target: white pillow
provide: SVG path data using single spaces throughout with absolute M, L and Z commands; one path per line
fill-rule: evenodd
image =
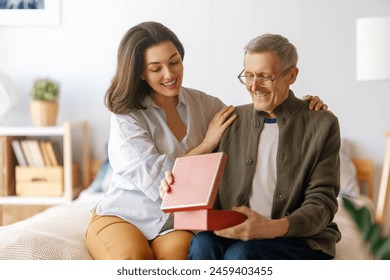
M 108 159 L 107 159 L 105 160 L 104 160 L 102 165 L 99 170 L 96 176 L 89 187 L 92 191 L 93 192 L 105 192 L 109 189 L 111 181 L 113 171 Z
M 355 166 L 352 160 L 350 150 L 351 146 L 347 139 L 342 139 L 341 144 L 340 153 L 340 191 L 339 196 L 357 197 L 360 193 L 359 184 L 356 175 L 357 175 Z

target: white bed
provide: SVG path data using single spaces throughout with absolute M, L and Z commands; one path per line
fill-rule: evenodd
M 87 189 L 71 204 L 52 207 L 28 219 L 11 225 L 0 227 L 0 260 L 85 260 L 92 259 L 85 244 L 85 232 L 91 216 L 90 208 L 101 196 L 103 192 L 96 192 L 96 183 Z M 341 176 L 342 188 L 339 199 L 339 210 L 335 219 L 342 233 L 342 238 L 336 248 L 336 260 L 345 259 L 349 260 L 358 259 L 373 259 L 369 247 L 363 238 L 354 222 L 343 206 L 342 197 L 348 195 L 357 206 L 367 206 L 373 214 L 374 208 L 370 199 L 366 196 L 359 193 L 356 170 L 355 166 L 344 149 L 342 149 L 341 156 L 342 172 Z M 100 180 L 94 180 L 99 182 L 98 190 L 105 190 L 110 175 L 108 170 L 103 179 L 101 173 Z

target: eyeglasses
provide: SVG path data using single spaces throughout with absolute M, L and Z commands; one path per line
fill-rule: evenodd
M 273 81 L 280 77 L 284 75 L 290 70 L 294 67 L 292 65 L 284 70 L 278 75 L 274 77 L 258 77 L 250 73 L 244 74 L 245 69 L 242 70 L 238 76 L 237 76 L 240 82 L 244 85 L 249 86 L 253 85 L 254 80 L 258 86 L 264 87 L 268 88 L 273 86 Z

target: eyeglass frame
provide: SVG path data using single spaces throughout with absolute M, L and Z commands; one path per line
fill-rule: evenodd
M 237 77 L 238 78 L 240 83 L 246 86 L 251 85 L 253 85 L 253 80 L 254 82 L 255 81 L 257 85 L 256 79 L 261 79 L 267 82 L 270 81 L 271 81 L 271 85 L 270 86 L 266 86 L 258 84 L 261 88 L 262 87 L 268 88 L 273 86 L 273 82 L 278 78 L 286 74 L 287 74 L 287 72 L 293 68 L 295 67 L 293 66 L 289 66 L 291 67 L 288 67 L 277 75 L 278 76 L 267 78 L 269 77 L 257 77 L 255 74 L 253 77 L 254 80 L 253 79 L 252 83 L 248 84 L 240 79 L 242 78 L 246 78 L 246 76 L 244 75 L 242 75 L 245 70 L 244 68 Z

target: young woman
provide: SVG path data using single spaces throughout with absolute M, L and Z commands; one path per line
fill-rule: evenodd
M 226 128 L 235 120 L 234 107 L 225 105 L 218 99 L 194 89 L 182 87 L 184 48 L 174 33 L 162 24 L 155 22 L 143 22 L 131 28 L 124 36 L 119 47 L 117 59 L 117 69 L 111 85 L 106 93 L 105 104 L 112 113 L 110 136 L 108 150 L 110 163 L 113 169 L 113 176 L 110 189 L 97 205 L 87 231 L 87 246 L 94 259 L 187 259 L 188 249 L 194 233 L 186 231 L 173 231 L 172 216 L 160 210 L 161 200 L 159 196 L 159 186 L 166 170 L 171 170 L 176 157 L 212 152 L 217 146 Z M 313 98 L 310 107 L 318 109 L 324 106 L 321 100 Z

